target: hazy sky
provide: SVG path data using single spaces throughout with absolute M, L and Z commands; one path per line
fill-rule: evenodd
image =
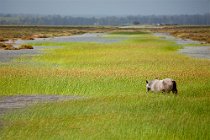
M 183 14 L 199 14 L 210 13 L 210 0 L 0 0 L 0 13 L 33 14 L 45 14 L 50 15 L 54 14 L 61 15 L 84 16 L 98 16 L 115 15 L 119 16 L 130 15 L 160 15 Z

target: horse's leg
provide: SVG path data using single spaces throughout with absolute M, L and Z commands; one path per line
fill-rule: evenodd
M 173 89 L 172 93 L 176 95 L 178 95 L 178 94 L 177 90 L 174 91 Z
M 146 87 L 146 94 L 150 93 L 149 92 L 149 91 Z
M 161 91 L 164 95 L 166 92 L 163 88 Z

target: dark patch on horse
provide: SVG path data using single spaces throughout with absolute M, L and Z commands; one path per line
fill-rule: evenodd
M 171 81 L 173 82 L 173 86 L 172 91 L 174 94 L 178 94 L 177 86 L 176 81 Z

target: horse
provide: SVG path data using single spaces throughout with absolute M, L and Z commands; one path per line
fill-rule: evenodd
M 148 93 L 151 89 L 151 91 L 156 93 L 159 92 L 166 93 L 170 93 L 172 91 L 173 94 L 177 95 L 178 93 L 176 81 L 170 78 L 166 78 L 161 80 L 157 79 L 156 79 L 149 81 L 146 80 L 146 93 Z

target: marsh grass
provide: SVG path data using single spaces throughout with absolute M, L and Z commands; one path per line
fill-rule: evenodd
M 125 34 L 113 34 L 109 37 L 121 36 L 125 36 L 129 39 L 122 42 L 110 44 L 82 43 L 40 43 L 36 45 L 53 46 L 62 46 L 59 48 L 45 50 L 45 54 L 33 57 L 31 61 L 38 63 L 46 63 L 47 65 L 36 67 L 30 65 L 20 66 L 16 66 L 0 65 L 0 83 L 1 95 L 36 94 L 53 94 L 80 95 L 90 98 L 74 101 L 70 101 L 55 103 L 44 104 L 31 107 L 7 115 L 3 117 L 5 126 L 0 135 L 1 139 L 87 139 L 203 139 L 209 139 L 210 119 L 210 61 L 202 59 L 194 59 L 175 52 L 181 47 L 170 41 L 162 40 L 147 33 L 142 33 Z M 170 77 L 177 80 L 179 94 L 178 96 L 158 94 L 145 94 L 145 79 L 155 79 L 157 77 L 161 78 Z M 27 62 L 24 57 L 17 60 L 23 62 Z
M 33 49 L 33 46 L 28 44 L 23 44 L 19 46 L 19 49 Z
M 0 26 L 0 42 L 6 41 L 9 40 L 23 39 L 26 40 L 32 40 L 35 38 L 42 38 L 60 36 L 66 36 L 80 34 L 89 33 L 104 32 L 108 32 L 120 30 L 119 28 L 109 26 L 104 27 L 102 26 L 98 27 L 92 26 Z M 123 30 L 122 28 L 121 30 Z
M 187 98 L 179 96 L 177 97 L 170 96 L 137 94 L 138 95 L 118 95 L 106 97 L 100 97 L 82 100 L 41 105 L 26 109 L 26 110 L 16 113 L 16 115 L 9 115 L 4 119 L 8 127 L 5 128 L 2 134 L 2 139 L 9 139 L 13 138 L 22 139 L 26 139 L 29 137 L 33 139 L 209 139 L 208 129 L 209 131 L 209 110 L 208 106 L 210 105 L 209 100 L 204 98 Z

